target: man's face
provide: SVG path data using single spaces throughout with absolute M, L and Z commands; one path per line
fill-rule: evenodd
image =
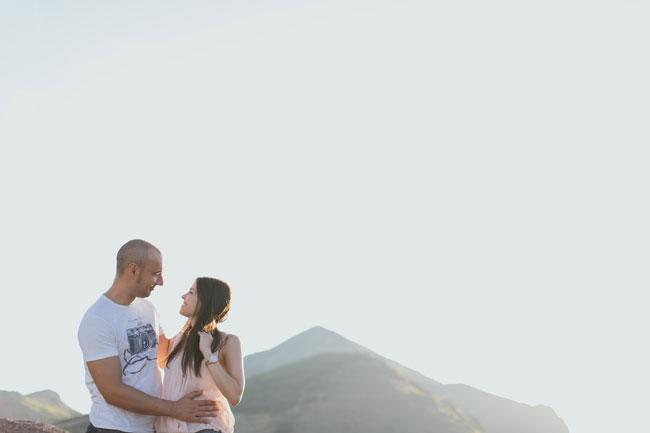
M 160 253 L 156 251 L 151 251 L 147 261 L 144 266 L 140 268 L 140 271 L 136 280 L 136 296 L 142 298 L 150 296 L 154 288 L 158 285 L 163 286 L 162 265 L 162 258 Z

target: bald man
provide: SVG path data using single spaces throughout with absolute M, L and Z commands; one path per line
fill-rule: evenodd
M 85 363 L 86 383 L 90 393 L 92 403 L 87 433 L 154 433 L 154 416 L 166 416 L 189 422 L 199 422 L 208 417 L 216 416 L 218 411 L 217 402 L 204 400 L 194 400 L 201 392 L 190 393 L 176 402 L 160 399 L 162 383 L 160 371 L 157 364 L 157 347 L 163 334 L 158 313 L 152 303 L 146 300 L 157 286 L 163 286 L 162 265 L 162 256 L 158 248 L 143 240 L 134 239 L 123 245 L 117 253 L 116 274 L 112 285 L 86 312 L 79 327 L 78 336 Z

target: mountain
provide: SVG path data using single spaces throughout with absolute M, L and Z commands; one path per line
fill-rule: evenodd
M 363 390 L 373 390 L 370 394 L 377 392 L 375 381 L 394 383 L 397 387 L 383 386 L 380 393 L 372 397 L 384 401 L 402 401 L 403 396 L 400 390 L 409 390 L 423 398 L 433 408 L 442 403 L 447 412 L 456 414 L 457 425 L 446 430 L 439 428 L 435 433 L 446 433 L 456 428 L 473 428 L 489 433 L 568 433 L 567 427 L 551 408 L 544 406 L 533 406 L 513 401 L 464 385 L 444 385 L 394 361 L 382 357 L 366 348 L 322 327 L 314 327 L 290 339 L 273 349 L 251 355 L 252 360 L 245 359 L 247 387 L 243 401 L 235 410 L 239 433 L 261 432 L 265 423 L 278 424 L 271 403 L 283 402 L 283 396 L 295 393 L 307 400 L 311 398 L 332 399 L 341 395 L 356 395 L 359 400 L 349 400 L 356 414 L 343 407 L 337 407 L 333 413 L 345 414 L 347 421 L 357 419 L 353 429 L 340 427 L 339 431 L 359 431 L 377 414 L 365 404 L 369 397 Z M 291 428 L 285 424 L 278 432 L 298 427 L 303 413 L 309 420 L 309 432 L 329 417 L 319 409 L 309 405 L 303 406 L 304 400 L 293 400 L 295 414 L 284 418 L 294 420 Z M 381 414 L 393 420 L 389 425 L 394 425 L 399 420 L 425 430 L 435 422 L 410 415 L 406 407 L 398 405 Z M 318 390 L 308 387 L 317 371 L 328 378 Z M 344 373 L 348 375 L 358 375 L 360 380 L 340 383 L 337 378 Z M 306 389 L 301 390 L 291 372 L 311 372 L 300 377 Z M 259 399 L 259 395 L 268 397 L 269 410 Z M 353 371 L 348 371 L 347 361 L 357 368 L 361 365 L 366 367 Z M 377 375 L 375 379 L 366 376 L 365 371 Z M 418 400 L 419 411 L 425 413 L 425 409 L 419 405 L 423 400 Z M 276 409 L 286 413 L 288 406 Z M 339 363 L 335 366 L 328 366 L 328 362 Z M 406 429 L 402 424 L 400 430 Z
M 256 353 L 246 356 L 244 360 L 244 370 L 247 378 L 270 371 L 278 367 L 305 359 L 316 355 L 328 353 L 372 353 L 370 350 L 349 340 L 334 332 L 319 326 L 316 326 L 287 340 L 271 350 Z
M 248 381 L 245 397 L 241 404 L 234 408 L 236 423 L 235 429 L 239 433 L 304 433 L 325 433 L 334 431 L 344 433 L 466 433 L 485 433 L 478 424 L 448 401 L 423 389 L 413 382 L 400 376 L 380 359 L 369 353 L 339 353 L 318 355 L 305 360 L 279 367 L 272 371 L 254 376 Z
M 47 390 L 25 395 L 16 392 L 0 391 L 0 417 L 12 419 L 22 419 L 50 423 L 82 415 L 63 403 L 58 394 L 53 391 Z

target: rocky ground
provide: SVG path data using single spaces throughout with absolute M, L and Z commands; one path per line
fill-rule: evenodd
M 11 420 L 3 418 L 0 418 L 0 433 L 66 433 L 65 431 L 51 425 L 39 422 L 23 420 Z

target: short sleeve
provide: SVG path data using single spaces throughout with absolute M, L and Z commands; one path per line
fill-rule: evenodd
M 115 336 L 111 327 L 106 321 L 96 316 L 89 315 L 83 318 L 78 331 L 78 338 L 85 362 L 93 361 L 119 355 Z

